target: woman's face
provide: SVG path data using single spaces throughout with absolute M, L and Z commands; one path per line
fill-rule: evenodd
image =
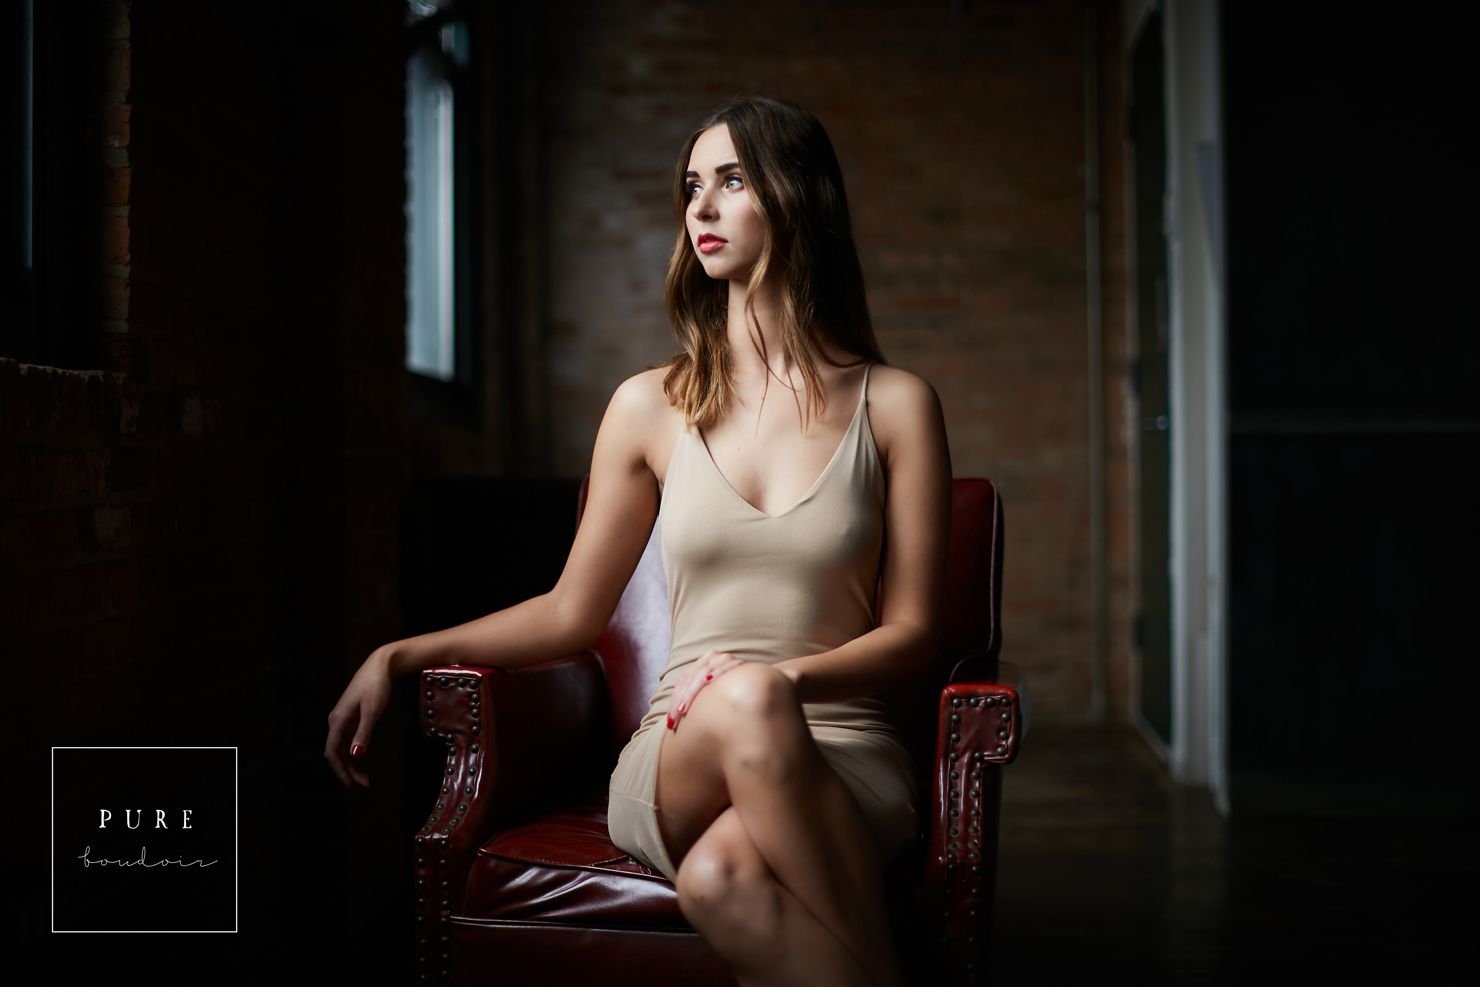
M 686 187 L 689 197 L 686 215 L 686 225 L 690 242 L 706 272 L 713 279 L 745 279 L 760 256 L 766 238 L 766 225 L 750 194 L 731 141 L 727 125 L 720 124 L 703 132 L 694 145 L 687 168 Z

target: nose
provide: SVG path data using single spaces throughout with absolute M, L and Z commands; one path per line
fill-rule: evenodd
M 702 187 L 691 205 L 695 218 L 702 220 L 711 220 L 716 214 L 715 200 L 708 187 Z

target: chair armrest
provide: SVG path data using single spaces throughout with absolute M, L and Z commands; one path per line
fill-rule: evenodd
M 1031 720 L 1031 704 L 1028 680 L 1019 666 L 1012 662 L 998 661 L 997 666 L 997 673 L 993 680 L 997 685 L 1009 688 L 1016 694 L 1016 702 L 1012 704 L 1020 709 L 1019 717 L 1020 721 L 1019 728 L 1014 737 L 1014 744 L 1019 746 L 1029 733 Z
M 998 662 L 996 675 L 986 676 L 973 667 L 969 670 L 965 679 L 949 682 L 941 692 L 937 731 L 936 762 L 969 756 L 974 761 L 1006 765 L 1014 761 L 1029 724 L 1030 708 L 1027 681 L 1020 668 L 1010 662 Z
M 518 669 L 458 665 L 425 669 L 420 676 L 420 721 L 425 734 L 445 741 L 448 755 L 435 807 L 415 837 L 416 912 L 418 968 L 424 977 L 430 974 L 433 957 L 440 954 L 445 978 L 452 909 L 462 907 L 475 853 L 499 825 L 548 804 L 572 797 L 572 788 L 579 788 L 580 775 L 604 760 L 608 748 L 606 680 L 599 658 L 590 650 Z
M 457 665 L 425 669 L 420 676 L 422 698 L 420 720 L 424 734 L 445 741 L 448 754 L 438 801 L 419 833 L 454 851 L 468 852 L 481 845 L 497 827 L 513 819 L 572 798 L 584 774 L 603 763 L 607 745 L 607 685 L 601 661 L 589 650 L 515 669 Z
M 925 882 L 926 912 L 934 927 L 931 938 L 944 944 L 945 982 L 966 983 L 983 971 L 994 911 L 1002 768 L 1015 760 L 1028 723 L 1026 681 L 1019 667 L 1002 661 L 990 677 L 974 662 L 963 662 L 956 669 L 964 678 L 946 684 L 940 695 L 931 797 Z

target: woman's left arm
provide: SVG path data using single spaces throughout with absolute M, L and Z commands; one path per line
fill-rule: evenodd
M 870 419 L 886 473 L 885 546 L 882 575 L 883 603 L 877 628 L 834 649 L 775 663 L 796 684 L 800 701 L 809 703 L 832 702 L 877 695 L 926 671 L 936 652 L 940 631 L 940 616 L 952 501 L 952 470 L 941 404 L 933 386 L 917 375 L 891 368 L 886 381 L 876 365 L 870 393 Z

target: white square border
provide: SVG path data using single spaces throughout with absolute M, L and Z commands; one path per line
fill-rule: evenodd
M 49 867 L 50 933 L 57 934 L 234 934 L 239 933 L 240 887 L 240 815 L 239 748 L 235 746 L 147 746 L 55 745 L 50 748 L 49 796 L 50 832 Z M 234 880 L 233 929 L 153 930 L 85 930 L 79 929 L 57 930 L 55 926 L 55 753 L 59 750 L 231 750 L 233 754 L 233 786 L 234 842 L 233 854 Z

